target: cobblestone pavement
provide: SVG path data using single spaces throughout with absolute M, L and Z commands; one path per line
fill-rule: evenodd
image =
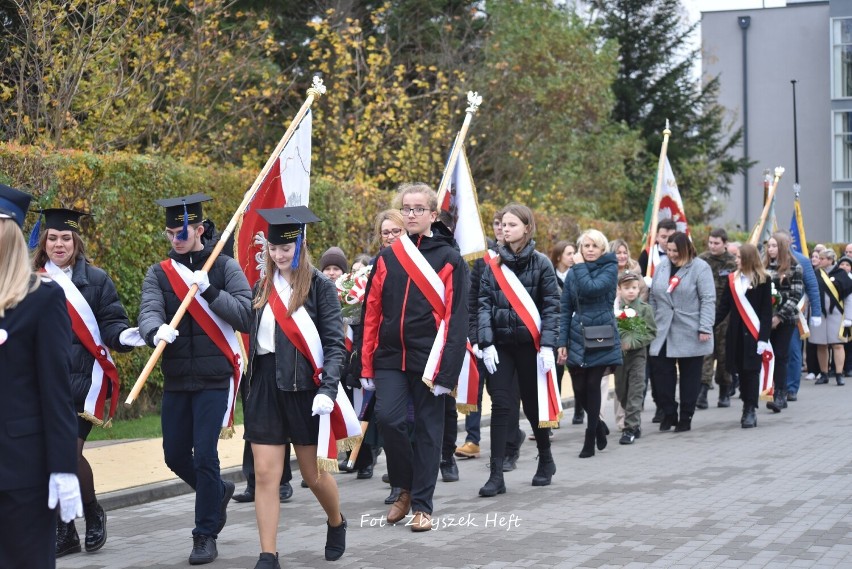
M 803 380 L 800 399 L 779 415 L 760 409 L 757 429 L 741 430 L 739 403 L 728 409 L 714 407 L 696 413 L 691 433 L 661 433 L 650 421 L 654 407 L 650 400 L 643 416 L 644 435 L 631 446 L 620 446 L 614 428 L 606 450 L 587 460 L 578 459 L 584 428 L 570 425 L 570 410 L 552 444 L 558 469 L 551 486 L 540 488 L 529 485 L 536 467 L 534 443 L 525 442 L 517 470 L 506 474 L 507 494 L 488 499 L 478 497 L 478 489 L 487 479 L 487 437 L 482 458 L 460 461 L 460 482 L 438 484 L 435 496 L 436 531 L 416 535 L 403 525 L 386 526 L 382 518 L 388 487 L 379 480 L 386 469 L 381 459 L 372 480 L 356 480 L 354 474 L 338 474 L 344 515 L 349 519 L 347 554 L 335 563 L 323 559 L 325 516 L 308 490 L 300 488 L 296 472 L 294 497 L 282 507 L 278 545 L 282 567 L 648 567 L 852 567 L 852 415 L 849 411 L 852 387 L 816 386 Z M 109 541 L 101 552 L 76 554 L 58 560 L 61 569 L 186 568 L 191 545 L 194 495 L 186 495 L 109 512 Z M 218 540 L 219 557 L 209 568 L 253 568 L 259 552 L 253 504 L 230 504 L 228 523 Z M 711 391 L 712 406 L 719 391 Z

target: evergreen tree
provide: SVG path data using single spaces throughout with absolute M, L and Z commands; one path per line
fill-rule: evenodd
M 732 177 L 747 167 L 747 160 L 733 155 L 732 150 L 741 142 L 742 129 L 731 132 L 724 118 L 724 108 L 717 103 L 718 78 L 711 78 L 703 84 L 693 71 L 700 50 L 690 48 L 689 41 L 699 24 L 688 25 L 680 0 L 589 0 L 593 20 L 598 24 L 604 38 L 617 41 L 619 46 L 619 71 L 612 88 L 616 99 L 612 117 L 639 132 L 644 142 L 644 149 L 638 160 L 627 166 L 633 187 L 625 188 L 622 215 L 641 218 L 652 188 L 666 120 L 670 119 L 672 134 L 667 153 L 677 180 L 690 221 L 702 222 L 716 215 L 708 200 L 712 189 L 723 195 L 729 193 Z

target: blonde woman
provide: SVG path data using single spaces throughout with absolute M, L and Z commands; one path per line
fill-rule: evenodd
M 7 428 L 0 429 L 0 454 L 5 462 L 16 467 L 0 469 L 0 519 L 7 521 L 0 535 L 0 567 L 55 568 L 55 540 L 57 495 L 60 520 L 67 523 L 83 513 L 77 476 L 77 427 L 70 382 L 71 326 L 63 290 L 57 284 L 39 279 L 30 268 L 26 243 L 20 229 L 32 196 L 0 184 L 0 366 L 3 370 L 3 382 L 6 386 L 4 420 Z

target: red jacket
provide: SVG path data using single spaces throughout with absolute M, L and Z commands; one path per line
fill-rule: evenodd
M 390 369 L 422 373 L 435 340 L 440 320 L 428 301 L 409 276 L 392 249 L 388 247 L 381 252 L 375 262 L 365 296 L 363 316 L 362 365 L 362 377 L 374 378 L 374 369 Z M 457 250 L 452 237 L 441 223 L 432 225 L 433 236 L 409 236 L 445 285 L 445 300 L 449 308 L 446 342 L 441 358 L 435 384 L 453 389 L 457 384 L 463 361 L 467 339 L 469 275 L 467 265 Z

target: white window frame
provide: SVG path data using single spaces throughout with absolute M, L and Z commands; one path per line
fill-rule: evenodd
M 850 86 L 850 94 L 845 96 L 836 94 L 841 90 L 836 82 L 840 80 L 835 74 L 840 68 L 842 63 L 839 59 L 839 53 L 843 53 L 838 48 L 842 46 L 848 46 L 852 47 L 852 37 L 849 43 L 841 43 L 835 41 L 835 23 L 847 20 L 852 21 L 852 17 L 839 17 L 830 19 L 830 48 L 831 52 L 830 59 L 830 71 L 831 78 L 830 91 L 832 100 L 841 100 L 852 99 L 852 86 Z M 850 66 L 850 74 L 852 74 L 852 66 Z

